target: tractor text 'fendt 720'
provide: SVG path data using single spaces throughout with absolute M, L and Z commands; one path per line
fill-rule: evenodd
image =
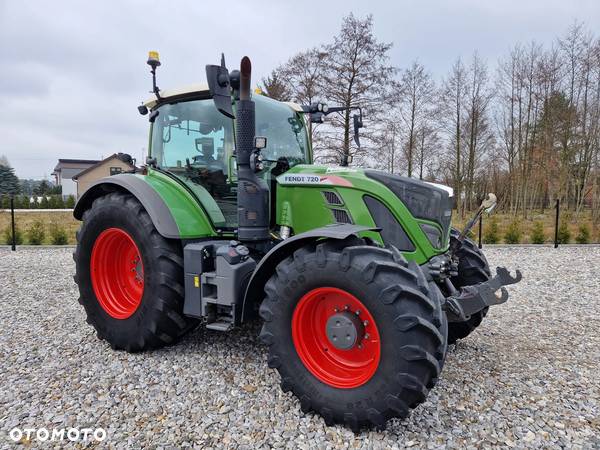
M 494 276 L 482 252 L 465 236 L 481 214 L 494 208 L 496 198 L 490 194 L 462 233 L 451 228 L 453 193 L 448 187 L 374 170 L 314 165 L 306 121 L 322 121 L 323 116 L 335 112 L 350 114 L 349 108 L 283 103 L 251 92 L 251 62 L 244 56 L 239 69 L 229 72 L 224 63 L 205 67 L 208 84 L 161 91 L 156 85 L 157 52 L 151 52 L 148 62 L 153 76 L 153 97 L 138 108 L 150 121 L 150 141 L 146 164 L 140 169 L 98 180 L 80 197 L 73 214 L 82 222 L 74 256 L 81 303 L 98 335 L 116 349 L 136 352 L 172 344 L 200 324 L 224 333 L 253 319 L 262 319 L 261 341 L 268 346 L 268 365 L 280 372 L 282 389 L 296 395 L 303 411 L 316 411 L 328 424 L 341 423 L 355 430 L 368 427 L 382 428 L 390 418 L 403 417 L 424 401 L 440 376 L 448 344 L 465 337 L 479 325 L 491 306 L 508 300 L 504 286 L 521 280 L 500 267 Z M 363 113 L 355 108 L 354 129 L 356 143 Z

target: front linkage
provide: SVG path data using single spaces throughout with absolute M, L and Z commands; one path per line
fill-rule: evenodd
M 444 307 L 445 308 L 449 322 L 465 322 L 474 314 L 490 306 L 497 305 L 504 303 L 508 300 L 509 295 L 504 286 L 517 283 L 522 279 L 522 275 L 520 271 L 516 269 L 516 277 L 512 277 L 507 269 L 503 267 L 496 267 L 496 276 L 485 282 L 471 286 L 466 286 L 445 299 Z M 500 296 L 495 294 L 500 289 Z
M 457 275 L 458 263 L 457 253 L 465 243 L 466 236 L 485 211 L 489 213 L 495 208 L 497 201 L 496 195 L 490 193 L 477 210 L 474 216 L 451 244 L 449 261 L 446 265 L 435 262 L 429 265 L 429 272 L 443 281 L 449 296 L 445 298 L 443 306 L 449 322 L 466 322 L 475 314 L 487 309 L 491 306 L 505 303 L 508 299 L 509 295 L 504 286 L 518 283 L 522 278 L 521 272 L 516 269 L 516 277 L 511 276 L 509 271 L 504 267 L 497 267 L 495 276 L 484 282 L 468 286 L 464 286 L 457 290 L 450 281 L 449 276 Z M 495 294 L 500 289 L 500 295 Z M 447 276 L 443 276 L 445 271 Z

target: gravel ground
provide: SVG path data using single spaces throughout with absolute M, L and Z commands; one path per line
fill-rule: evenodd
M 302 413 L 295 398 L 280 391 L 276 371 L 266 368 L 266 351 L 257 341 L 258 326 L 252 326 L 227 334 L 199 329 L 175 347 L 138 355 L 112 351 L 106 343 L 98 340 L 85 319 L 72 278 L 74 268 L 70 249 L 21 250 L 14 254 L 0 248 L 0 447 L 10 447 L 9 431 L 14 428 L 104 428 L 108 434 L 102 445 L 119 448 L 237 447 L 342 448 L 543 447 L 600 448 L 600 330 L 597 323 L 600 316 L 600 247 L 551 249 L 547 248 L 493 248 L 486 251 L 491 264 L 522 268 L 525 279 L 509 290 L 513 296 L 508 304 L 493 308 L 478 331 L 450 349 L 441 380 L 429 397 L 406 421 L 392 420 L 385 431 L 355 434 L 342 427 L 327 427 L 319 417 Z M 32 446 L 49 446 L 35 441 Z

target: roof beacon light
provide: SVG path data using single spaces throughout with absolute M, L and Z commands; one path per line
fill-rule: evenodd
M 159 54 L 158 51 L 149 51 L 148 56 L 147 64 L 151 67 L 152 81 L 152 91 L 156 96 L 158 101 L 161 101 L 160 90 L 156 83 L 156 68 L 161 65 L 159 58 Z
M 147 64 L 149 65 L 154 69 L 159 66 L 161 65 L 159 57 L 159 53 L 156 51 L 149 51 L 148 56 Z

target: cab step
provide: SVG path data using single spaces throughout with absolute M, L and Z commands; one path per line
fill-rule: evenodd
M 226 332 L 231 330 L 234 326 L 234 324 L 230 321 L 225 320 L 221 320 L 206 324 L 206 328 L 211 330 L 222 331 Z

